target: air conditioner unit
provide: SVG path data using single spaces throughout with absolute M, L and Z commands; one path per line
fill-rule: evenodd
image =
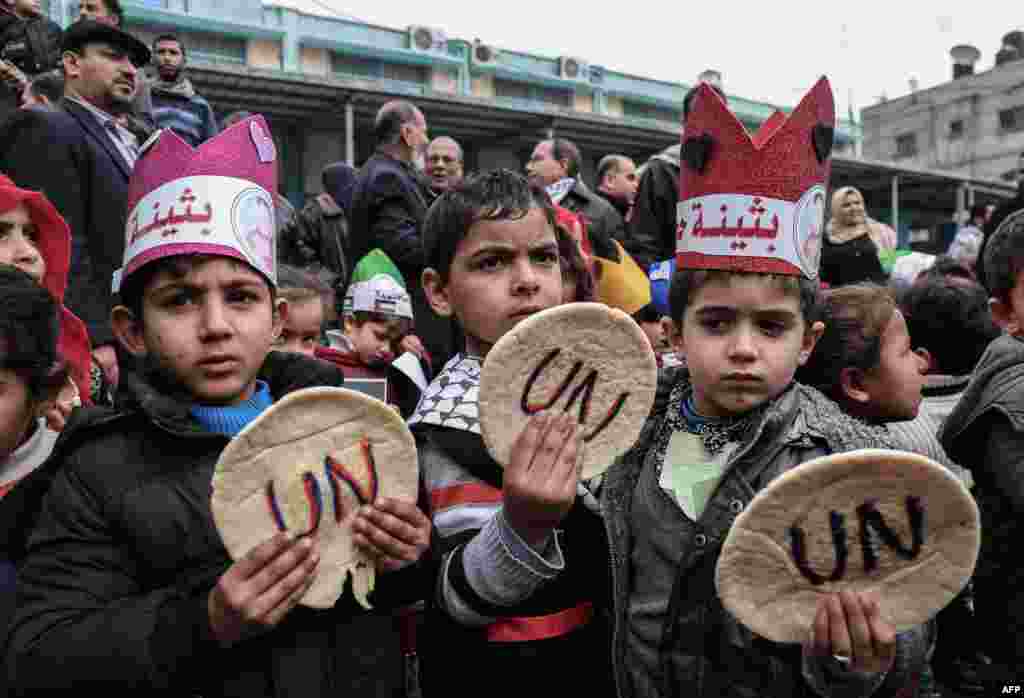
M 472 61 L 474 65 L 483 66 L 491 66 L 497 63 L 499 52 L 493 47 L 478 40 L 473 42 L 472 53 Z
M 584 82 L 589 81 L 589 74 L 590 68 L 588 63 L 578 58 L 562 56 L 559 60 L 559 67 L 560 77 L 565 80 Z
M 426 53 L 447 53 L 447 36 L 442 30 L 434 28 L 418 25 L 412 25 L 408 29 L 410 49 L 417 52 Z

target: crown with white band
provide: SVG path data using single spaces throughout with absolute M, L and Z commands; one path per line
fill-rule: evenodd
M 114 274 L 113 289 L 116 293 L 125 279 L 147 263 L 166 257 L 187 254 L 210 254 L 232 257 L 246 262 L 276 284 L 275 193 L 277 180 L 276 151 L 264 118 L 257 115 L 241 121 L 195 149 L 170 130 L 162 130 L 145 145 L 130 179 L 123 267 Z
M 705 84 L 700 86 L 687 119 L 681 148 L 680 194 L 677 212 L 677 265 L 681 268 L 776 273 L 817 278 L 826 209 L 825 188 L 828 182 L 835 116 L 832 92 L 826 77 L 821 79 L 788 117 L 776 111 L 752 137 L 714 90 Z

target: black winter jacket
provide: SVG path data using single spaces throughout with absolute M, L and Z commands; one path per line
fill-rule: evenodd
M 209 505 L 212 469 L 228 438 L 204 431 L 189 415 L 187 404 L 170 399 L 136 376 L 128 375 L 118 409 L 86 409 L 63 434 L 51 460 L 32 475 L 53 480 L 19 569 L 17 605 L 6 654 L 13 695 L 77 695 L 84 691 L 104 695 L 293 697 L 401 695 L 402 658 L 392 617 L 382 611 L 391 603 L 408 603 L 413 598 L 388 597 L 387 587 L 405 589 L 421 571 L 418 566 L 382 578 L 372 599 L 377 611 L 365 613 L 347 592 L 329 612 L 296 607 L 275 630 L 222 650 L 212 637 L 206 609 L 208 592 L 231 563 L 215 529 Z M 331 365 L 301 356 L 271 352 L 261 373 L 276 398 L 302 387 L 343 384 L 343 374 Z
M 970 469 L 974 479 L 982 526 L 981 548 L 974 578 L 975 604 L 979 625 L 987 630 L 979 640 L 984 652 L 1008 670 L 1006 681 L 1011 682 L 1024 664 L 1024 567 L 1020 564 L 1024 550 L 1024 394 L 1024 340 L 1005 334 L 991 343 L 977 365 L 967 389 L 939 432 L 939 440 L 952 459 Z

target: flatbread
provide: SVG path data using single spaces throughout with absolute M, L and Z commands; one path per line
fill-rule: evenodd
M 316 528 L 321 557 L 316 578 L 300 603 L 313 608 L 331 608 L 344 591 L 346 577 L 351 574 L 353 591 L 359 603 L 368 608 L 367 595 L 374 589 L 375 563 L 352 544 L 351 525 L 361 505 L 386 497 L 412 502 L 417 501 L 418 467 L 415 441 L 401 417 L 384 403 L 357 392 L 339 388 L 323 387 L 295 391 L 277 402 L 246 427 L 226 446 L 216 465 L 212 483 L 211 506 L 216 527 L 231 557 L 236 560 L 283 529 L 300 536 Z
M 481 371 L 479 406 L 482 436 L 492 457 L 503 466 L 509 461 L 512 446 L 534 412 L 545 409 L 555 414 L 571 408 L 583 424 L 585 444 L 582 476 L 585 480 L 601 473 L 634 444 L 653 405 L 657 381 L 657 360 L 643 331 L 625 312 L 597 303 L 572 303 L 548 309 L 527 318 L 506 334 L 489 351 Z
M 957 477 L 930 459 L 913 453 L 876 449 L 866 449 L 817 458 L 783 474 L 758 494 L 734 522 L 724 544 L 716 570 L 716 588 L 725 607 L 750 630 L 775 642 L 799 643 L 808 639 L 820 595 L 844 590 L 878 592 L 881 616 L 899 633 L 929 620 L 963 589 L 974 570 L 980 543 L 979 513 L 974 500 Z M 832 530 L 845 531 L 846 542 L 838 544 Z M 845 567 L 836 561 L 843 546 L 847 552 Z M 870 543 L 866 554 L 862 540 L 866 529 Z M 920 547 L 914 545 L 914 528 L 919 532 Z M 885 528 L 897 537 L 886 541 Z

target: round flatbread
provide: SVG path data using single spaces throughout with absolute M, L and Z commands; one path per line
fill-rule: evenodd
M 734 522 L 723 546 L 716 570 L 716 588 L 725 607 L 752 631 L 773 641 L 793 643 L 807 640 L 821 594 L 845 590 L 878 592 L 882 618 L 900 632 L 927 621 L 963 589 L 974 570 L 980 543 L 979 513 L 973 498 L 954 474 L 924 456 L 900 451 L 866 449 L 817 458 L 781 475 L 758 494 Z
M 367 595 L 374 589 L 374 562 L 353 545 L 351 525 L 360 506 L 384 497 L 413 502 L 417 500 L 418 464 L 414 439 L 401 417 L 385 403 L 357 392 L 339 388 L 321 387 L 295 391 L 277 402 L 246 427 L 225 448 L 216 464 L 212 484 L 211 508 L 216 527 L 231 557 L 236 560 L 282 530 L 301 536 L 316 529 L 321 555 L 316 579 L 299 603 L 315 608 L 331 608 L 344 591 L 346 577 L 351 574 L 353 591 L 359 603 L 368 608 Z
M 545 410 L 559 413 L 570 410 L 577 414 L 583 430 L 585 444 L 582 476 L 585 480 L 601 473 L 634 444 L 653 405 L 657 381 L 657 360 L 643 331 L 625 312 L 597 303 L 572 303 L 548 309 L 527 318 L 506 334 L 490 349 L 481 371 L 479 407 L 482 436 L 492 457 L 503 466 L 510 460 L 511 447 L 533 414 Z

